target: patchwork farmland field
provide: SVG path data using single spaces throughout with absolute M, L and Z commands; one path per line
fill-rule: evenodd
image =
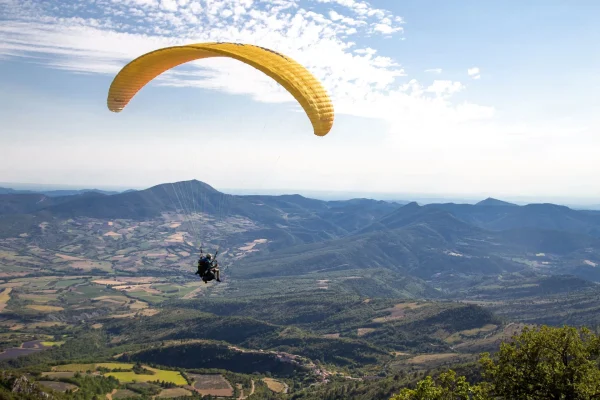
M 170 389 L 165 389 L 161 391 L 157 397 L 160 398 L 168 398 L 187 397 L 192 395 L 192 392 L 186 389 L 182 388 L 168 388 Z
M 189 374 L 189 376 L 193 381 L 192 387 L 199 393 L 204 396 L 209 395 L 223 397 L 228 397 L 233 396 L 233 388 L 229 382 L 221 375 L 209 375 Z
M 77 372 L 94 371 L 98 368 L 117 369 L 132 369 L 135 364 L 125 363 L 94 363 L 92 364 L 71 364 L 59 365 L 52 367 L 52 371 L 62 371 Z
M 286 393 L 288 389 L 288 387 L 286 384 L 275 379 L 269 378 L 264 378 L 263 380 L 271 391 L 278 393 Z
M 144 382 L 163 381 L 172 383 L 176 385 L 184 385 L 188 383 L 178 371 L 167 371 L 145 366 L 143 367 L 150 371 L 154 374 L 137 374 L 133 371 L 125 372 L 114 372 L 106 373 L 105 376 L 112 376 L 122 382 Z
M 65 392 L 68 390 L 70 390 L 74 392 L 78 390 L 78 386 L 68 383 L 56 381 L 38 381 L 39 384 L 43 386 L 59 392 Z

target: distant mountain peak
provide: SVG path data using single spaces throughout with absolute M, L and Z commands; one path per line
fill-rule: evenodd
M 488 198 L 484 200 L 477 203 L 475 204 L 478 206 L 518 206 L 515 204 L 511 203 L 500 200 L 494 198 L 488 197 Z
M 171 188 L 175 187 L 179 190 L 183 190 L 204 191 L 210 193 L 220 193 L 218 190 L 206 183 L 195 179 L 185 181 L 181 181 L 165 183 L 156 185 L 150 188 L 144 190 L 150 190 Z M 145 192 L 143 190 L 137 192 Z

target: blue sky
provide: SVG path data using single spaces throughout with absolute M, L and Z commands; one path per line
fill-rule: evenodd
M 93 0 L 52 1 L 0 0 L 0 148 L 0 181 L 65 184 L 87 187 L 144 187 L 164 182 L 196 178 L 219 188 L 442 194 L 458 196 L 577 200 L 582 203 L 600 203 L 600 119 L 598 111 L 600 87 L 600 30 L 597 26 L 599 1 L 470 1 L 246 0 Z M 121 114 L 113 114 L 106 107 L 106 93 L 115 74 L 131 59 L 160 47 L 205 41 L 231 41 L 251 43 L 277 50 L 299 61 L 321 80 L 333 99 L 337 116 L 331 133 L 323 138 L 314 136 L 309 121 L 292 98 L 269 78 L 239 62 L 224 59 L 206 60 L 179 67 L 144 88 Z

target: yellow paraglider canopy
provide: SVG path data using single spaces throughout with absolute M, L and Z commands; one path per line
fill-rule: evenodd
M 334 116 L 334 111 L 332 103 L 326 91 L 318 80 L 304 67 L 290 58 L 272 50 L 257 46 L 237 43 L 215 43 L 202 43 L 164 48 L 143 55 L 129 63 L 117 75 L 110 86 L 107 102 L 108 108 L 114 112 L 120 112 L 145 85 L 160 74 L 174 67 L 187 62 L 200 59 L 214 57 L 230 57 L 243 62 L 261 71 L 272 78 L 284 87 L 301 105 L 312 123 L 315 135 L 324 136 L 329 132 L 333 124 Z

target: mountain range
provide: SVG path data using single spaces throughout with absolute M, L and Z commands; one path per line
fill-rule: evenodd
M 96 189 L 64 190 L 22 190 L 3 187 L 0 187 L 0 194 L 43 194 L 50 197 L 68 196 L 81 194 L 89 192 L 99 193 L 109 195 L 121 193 L 117 191 L 109 191 Z
M 600 273 L 596 272 L 596 265 L 600 264 L 600 212 L 576 210 L 556 204 L 532 204 L 521 206 L 490 198 L 475 204 L 429 204 L 421 206 L 414 202 L 403 205 L 392 202 L 363 199 L 340 201 L 315 200 L 298 195 L 231 195 L 222 193 L 205 183 L 195 180 L 159 185 L 143 190 L 112 194 L 88 191 L 67 196 L 52 196 L 36 193 L 12 193 L 0 195 L 0 231 L 5 237 L 14 234 L 15 226 L 36 230 L 40 220 L 79 218 L 142 220 L 158 218 L 165 212 L 178 213 L 185 216 L 201 213 L 223 223 L 229 218 L 243 219 L 250 228 L 228 231 L 222 240 L 225 246 L 236 248 L 259 238 L 268 241 L 259 251 L 248 254 L 229 271 L 232 277 L 242 279 L 273 277 L 317 276 L 342 271 L 360 271 L 366 277 L 370 271 L 388 271 L 395 280 L 406 286 L 418 286 L 421 293 L 428 293 L 432 287 L 442 287 L 455 276 L 463 276 L 465 282 L 486 275 L 498 276 L 531 272 L 544 275 L 571 274 L 600 282 Z M 191 225 L 184 224 L 181 229 L 190 229 Z

